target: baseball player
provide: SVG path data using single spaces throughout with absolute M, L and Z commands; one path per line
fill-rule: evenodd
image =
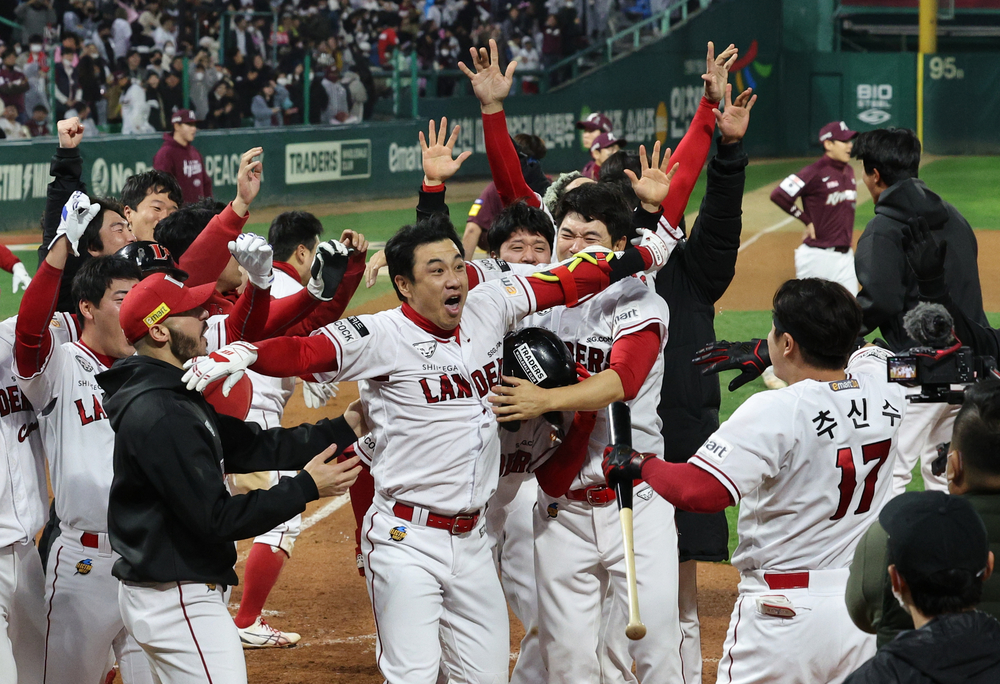
M 466 681 L 506 681 L 509 665 L 509 640 L 505 606 L 481 512 L 496 487 L 500 466 L 498 426 L 486 400 L 491 385 L 499 381 L 501 338 L 530 312 L 566 303 L 575 304 L 635 271 L 656 268 L 662 261 L 662 247 L 631 249 L 618 259 L 609 250 L 593 247 L 568 262 L 531 277 L 505 276 L 468 292 L 469 284 L 478 280 L 475 270 L 466 270 L 461 242 L 447 218 L 438 216 L 400 230 L 385 247 L 390 273 L 403 305 L 397 309 L 335 322 L 308 338 L 276 338 L 254 345 L 233 344 L 211 357 L 192 360 L 187 377 L 189 384 L 200 388 L 225 375 L 238 376 L 248 368 L 277 378 L 317 372 L 323 380 L 370 379 L 375 400 L 368 403 L 369 420 L 380 436 L 371 468 L 376 488 L 375 501 L 366 518 L 362 542 L 368 586 L 376 620 L 378 664 L 388 683 L 436 682 L 444 648 Z
M 853 627 L 844 600 L 849 565 L 857 543 L 891 495 L 896 433 L 907 407 L 903 387 L 887 382 L 887 351 L 871 346 L 852 354 L 861 325 L 861 310 L 852 294 L 838 284 L 823 279 L 789 280 L 774 295 L 773 327 L 765 344 L 778 377 L 789 383 L 787 388 L 752 395 L 684 464 L 669 463 L 635 452 L 627 463 L 605 463 L 606 474 L 616 471 L 623 477 L 642 477 L 654 490 L 682 509 L 708 513 L 739 503 L 739 543 L 732 562 L 742 575 L 720 666 L 718 682 L 840 682 L 875 652 L 874 638 Z M 748 361 L 753 373 L 760 371 L 759 357 L 721 342 L 705 351 L 702 360 L 715 363 L 708 370 L 731 368 Z
M 805 225 L 802 244 L 795 251 L 796 279 L 818 277 L 840 283 L 853 294 L 857 293 L 859 286 L 855 272 L 852 242 L 857 193 L 854 173 L 849 164 L 855 131 L 850 130 L 843 121 L 834 121 L 824 126 L 819 133 L 819 141 L 825 151 L 823 157 L 800 171 L 785 178 L 772 192 L 770 200 Z M 794 203 L 800 198 L 802 203 L 801 208 Z
M 584 176 L 593 180 L 598 180 L 599 170 L 599 165 L 593 157 L 592 147 L 596 139 L 602 134 L 613 134 L 613 128 L 612 122 L 605 114 L 595 111 L 576 123 L 576 128 L 581 130 L 581 139 L 583 147 L 591 154 L 591 158 L 585 165 L 580 173 Z

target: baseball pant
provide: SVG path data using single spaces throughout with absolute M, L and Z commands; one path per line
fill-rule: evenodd
M 376 622 L 376 662 L 387 684 L 432 684 L 437 683 L 443 657 L 453 679 L 468 684 L 507 684 L 509 668 L 509 619 L 483 515 L 472 531 L 457 535 L 396 517 L 392 512 L 393 504 L 377 496 L 365 517 L 362 538 L 366 582 Z M 427 512 L 417 508 L 414 516 L 418 519 Z
M 595 506 L 562 498 L 554 499 L 540 491 L 534 521 L 540 645 L 550 684 L 574 684 L 604 680 L 600 653 L 602 600 L 609 585 L 612 589 L 613 611 L 605 640 L 612 652 L 626 667 L 635 661 L 637 678 L 644 684 L 675 683 L 681 680 L 677 539 L 672 506 L 644 484 L 634 489 L 634 543 L 639 606 L 648 633 L 643 640 L 631 641 L 621 650 L 615 645 L 625 643 L 624 629 L 627 619 L 627 584 L 622 536 L 617 505 Z
M 120 582 L 118 588 L 117 601 L 128 632 L 140 646 L 157 684 L 247 684 L 245 659 L 237 630 L 226 606 L 224 585 L 188 582 L 152 583 Z
M 874 655 L 876 650 L 875 636 L 862 632 L 851 621 L 845 603 L 845 591 L 849 569 L 841 569 L 809 572 L 808 588 L 772 591 L 765 582 L 761 570 L 743 574 L 718 669 L 717 684 L 800 684 L 804 682 L 821 682 L 839 684 L 852 672 Z M 758 604 L 774 604 L 782 598 L 787 599 L 795 613 L 794 617 L 777 617 L 763 613 L 769 609 Z
M 113 648 L 119 661 L 128 660 L 124 625 L 117 601 L 118 580 L 111 575 L 112 565 L 120 556 L 112 550 L 106 534 L 88 533 L 89 545 L 82 543 L 84 533 L 61 523 L 59 536 L 51 547 L 45 579 L 45 599 L 46 625 L 43 681 L 47 684 L 74 684 L 103 681 L 106 674 L 109 649 Z M 134 669 L 132 681 L 125 680 L 126 684 L 152 684 L 153 680 L 148 668 L 139 663 Z
M 254 540 L 254 544 L 266 544 L 284 551 L 289 558 L 295 542 L 301 530 L 301 515 L 297 515 L 287 521 L 280 524 L 270 531 L 262 535 L 257 536 Z M 277 484 L 281 477 L 294 477 L 299 471 L 270 471 L 268 488 Z
M 830 249 L 817 248 L 802 244 L 795 250 L 794 257 L 796 272 L 796 278 L 819 278 L 840 283 L 852 294 L 856 295 L 859 289 L 859 284 L 856 276 L 853 249 L 843 253 Z
M 908 403 L 897 433 L 897 456 L 893 469 L 893 496 L 899 495 L 904 492 L 912 477 L 912 469 L 919 462 L 925 490 L 948 491 L 947 482 L 944 475 L 936 476 L 931 472 L 931 464 L 937 456 L 937 445 L 951 441 L 954 422 L 960 406 L 941 403 Z M 919 388 L 908 389 L 908 395 L 920 392 Z
M 38 684 L 42 681 L 44 654 L 45 622 L 44 577 L 39 556 L 34 544 L 15 543 L 0 549 L 0 671 L 19 684 Z
M 681 646 L 681 652 L 683 679 L 684 684 L 701 684 L 702 676 L 702 658 L 700 634 L 700 624 L 697 601 L 697 561 L 691 560 L 679 564 L 679 612 L 682 641 Z

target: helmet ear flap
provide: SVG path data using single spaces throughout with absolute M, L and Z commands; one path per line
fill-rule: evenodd
M 570 385 L 577 383 L 577 375 L 574 362 L 565 343 L 551 331 L 541 328 L 524 328 L 505 337 L 503 345 L 503 374 L 524 379 L 546 389 Z

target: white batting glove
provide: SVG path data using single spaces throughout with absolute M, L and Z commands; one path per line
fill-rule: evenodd
M 644 271 L 648 274 L 658 272 L 667 262 L 671 253 L 671 249 L 667 242 L 655 232 L 647 229 L 640 229 L 640 236 L 631 240 L 631 244 L 640 247 L 646 248 L 652 257 L 652 265 Z
M 265 290 L 270 288 L 274 281 L 273 268 L 273 249 L 266 239 L 253 233 L 242 234 L 235 240 L 228 243 L 229 250 L 241 267 L 247 272 L 250 283 L 259 289 Z
M 72 253 L 79 257 L 78 244 L 86 229 L 89 224 L 101 209 L 100 204 L 96 203 L 91 204 L 89 197 L 81 191 L 75 191 L 64 206 L 62 210 L 60 222 L 55 237 L 49 245 L 50 250 L 61 236 L 65 235 L 69 241 Z
M 343 244 L 335 240 L 319 243 L 311 268 L 311 277 L 306 287 L 313 297 L 322 301 L 328 301 L 332 300 L 348 266 L 348 260 L 352 251 Z
M 212 383 L 226 376 L 227 378 L 222 387 L 223 396 L 228 397 L 231 390 L 245 373 L 246 369 L 257 360 L 257 347 L 245 342 L 236 342 L 225 346 L 207 356 L 197 357 L 185 362 L 184 367 L 188 371 L 181 377 L 187 389 L 202 392 Z
M 19 287 L 26 290 L 31 281 L 31 278 L 22 262 L 16 262 L 12 269 L 13 276 L 12 281 L 12 290 L 14 293 L 18 292 Z
M 336 396 L 339 390 L 339 383 L 335 382 L 312 382 L 303 380 L 303 396 L 306 406 L 311 409 L 316 409 L 326 405 L 328 401 Z

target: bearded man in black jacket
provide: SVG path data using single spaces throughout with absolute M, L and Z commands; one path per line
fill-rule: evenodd
M 339 463 L 326 463 L 359 437 L 362 420 L 356 406 L 346 417 L 285 429 L 265 429 L 216 412 L 200 393 L 187 390 L 181 380 L 184 362 L 206 353 L 206 311 L 202 306 L 212 294 L 215 283 L 189 288 L 165 274 L 155 274 L 134 287 L 121 304 L 120 319 L 125 336 L 137 353 L 96 377 L 105 392 L 104 408 L 115 430 L 114 471 L 109 503 L 109 532 L 112 548 L 122 555 L 111 571 L 120 581 L 119 604 L 126 627 L 142 647 L 157 680 L 167 682 L 187 677 L 207 677 L 209 681 L 243 684 L 248 680 L 240 640 L 224 599 L 225 587 L 237 584 L 235 541 L 263 533 L 304 510 L 309 501 L 346 492 L 359 473 L 358 456 Z M 267 489 L 231 497 L 225 486 L 223 474 L 301 468 L 302 472 Z

